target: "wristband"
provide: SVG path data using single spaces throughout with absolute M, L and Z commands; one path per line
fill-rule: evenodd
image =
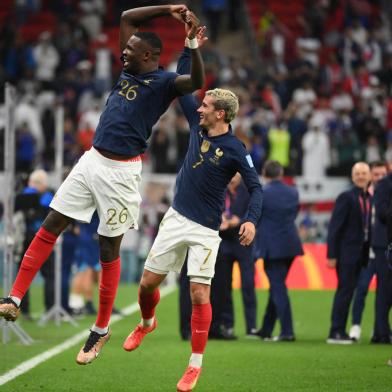
M 198 44 L 197 38 L 196 37 L 192 39 L 186 38 L 186 46 L 190 48 L 191 49 L 197 49 L 199 45 Z

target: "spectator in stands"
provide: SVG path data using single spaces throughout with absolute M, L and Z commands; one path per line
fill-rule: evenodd
M 363 50 L 364 55 L 364 59 L 366 62 L 367 69 L 372 73 L 376 73 L 382 69 L 382 49 L 381 45 L 380 40 L 377 33 L 378 33 L 375 29 L 371 30 L 371 31 Z
M 15 123 L 16 127 L 22 126 L 23 124 L 27 124 L 29 131 L 33 137 L 35 145 L 36 153 L 38 156 L 38 160 L 40 158 L 45 146 L 43 131 L 39 113 L 35 101 L 35 95 L 31 93 L 27 93 L 21 98 L 20 102 L 16 105 L 15 112 Z
M 287 108 L 285 112 L 285 117 L 287 120 L 288 129 L 290 136 L 290 161 L 291 173 L 294 175 L 298 175 L 302 173 L 303 151 L 302 145 L 303 135 L 307 132 L 308 128 L 307 120 L 304 120 L 298 117 L 297 112 L 297 105 L 292 101 Z
M 321 67 L 319 75 L 320 83 L 319 91 L 323 94 L 330 96 L 334 93 L 339 85 L 342 81 L 343 74 L 341 65 L 339 63 L 335 52 L 331 51 L 328 55 L 328 58 L 325 64 Z
M 263 207 L 262 216 L 256 232 L 255 259 L 264 258 L 264 268 L 270 283 L 269 298 L 265 312 L 262 326 L 258 333 L 262 339 L 271 340 L 276 320 L 280 321 L 281 332 L 275 340 L 291 342 L 295 340 L 290 301 L 285 281 L 295 257 L 303 254 L 301 242 L 295 225 L 295 221 L 299 208 L 299 197 L 298 192 L 295 188 L 287 186 L 282 182 L 283 168 L 278 161 L 267 161 L 263 167 L 262 174 L 266 184 L 263 196 Z
M 267 142 L 262 128 L 256 125 L 252 127 L 252 135 L 250 141 L 250 146 L 249 151 L 256 170 L 257 172 L 261 172 L 261 169 L 266 159 L 267 155 Z
M 344 75 L 348 76 L 352 75 L 353 69 L 361 60 L 362 55 L 361 54 L 361 49 L 357 42 L 353 38 L 353 31 L 351 27 L 346 27 L 343 33 L 343 36 L 339 44 L 339 49 L 338 53 L 340 61 L 343 67 Z
M 362 155 L 361 150 L 361 146 L 358 139 L 357 135 L 351 127 L 344 128 L 339 133 L 335 133 L 333 141 L 333 147 L 337 157 L 337 166 L 335 174 L 342 176 L 346 174 L 355 162 L 356 160 L 360 159 Z
M 51 35 L 50 31 L 45 31 L 40 34 L 38 44 L 33 48 L 33 53 L 36 64 L 35 74 L 35 78 L 41 83 L 41 88 L 44 90 L 51 90 L 55 88 L 54 82 L 56 75 L 56 69 L 60 61 L 60 57 L 56 47 L 52 44 Z
M 338 82 L 340 83 L 337 83 L 334 91 L 334 94 L 331 99 L 330 106 L 331 104 L 331 109 L 335 111 L 336 112 L 343 112 L 347 114 L 349 114 L 352 110 L 354 106 L 353 98 L 352 97 L 349 93 L 345 91 L 343 87 L 344 87 L 342 82 Z
M 115 63 L 115 59 L 114 55 L 111 50 L 108 46 L 108 39 L 107 35 L 102 33 L 97 37 L 96 42 L 96 46 L 93 53 L 94 61 L 94 72 L 95 92 L 100 95 L 107 93 L 111 89 L 112 85 L 112 68 Z
M 173 171 L 169 155 L 170 142 L 169 138 L 168 121 L 167 117 L 163 116 L 158 123 L 154 132 L 151 138 L 151 142 L 149 150 L 153 159 L 153 168 L 154 172 L 159 173 L 169 173 Z
M 207 19 L 208 25 L 208 29 L 210 33 L 210 40 L 214 43 L 216 43 L 221 27 L 221 22 L 222 18 L 225 14 L 227 7 L 227 0 L 203 0 L 202 4 L 203 12 Z
M 16 171 L 26 173 L 30 172 L 33 166 L 36 154 L 35 140 L 27 123 L 22 123 L 21 126 L 16 129 Z
M 361 323 L 362 315 L 365 305 L 365 299 L 367 295 L 370 282 L 375 274 L 375 255 L 371 246 L 369 249 L 369 261 L 368 266 L 362 266 L 355 291 L 352 309 L 352 326 L 350 329 L 349 334 L 350 338 L 359 341 L 361 334 Z M 379 161 L 374 161 L 369 164 L 370 170 L 371 181 L 368 188 L 370 194 L 374 195 L 375 188 L 378 182 L 387 175 L 387 168 L 385 162 Z M 375 208 L 372 204 L 371 217 L 371 231 L 375 220 Z M 370 235 L 372 236 L 372 231 Z
M 338 281 L 338 286 L 334 298 L 331 319 L 332 323 L 327 343 L 334 344 L 350 344 L 354 342 L 346 332 L 346 326 L 350 305 L 359 276 L 362 267 L 368 264 L 370 239 L 369 239 L 372 198 L 368 191 L 368 185 L 370 181 L 370 169 L 368 163 L 358 162 L 352 167 L 352 179 L 354 187 L 340 194 L 336 201 L 328 229 L 327 249 L 328 267 L 336 270 Z
M 278 161 L 282 165 L 284 169 L 287 169 L 289 166 L 290 155 L 289 157 L 290 149 L 290 135 L 287 129 L 287 125 L 282 121 L 279 126 L 273 127 L 269 129 L 268 134 L 269 150 L 268 159 Z
M 373 135 L 372 135 L 368 137 L 367 142 L 365 148 L 365 154 L 364 154 L 366 161 L 371 162 L 376 161 L 380 161 L 382 158 L 382 148 L 379 143 L 378 138 Z
M 7 79 L 16 84 L 20 80 L 31 76 L 36 66 L 32 47 L 24 42 L 21 32 L 17 30 L 15 34 L 12 38 L 13 40 L 8 47 L 4 54 L 4 58 L 2 60 Z
M 316 37 L 311 35 L 307 32 L 304 36 L 298 37 L 296 43 L 298 52 L 300 58 L 309 64 L 315 69 L 317 69 L 319 65 L 319 53 L 321 45 L 320 41 Z
M 313 116 L 310 122 L 308 131 L 304 135 L 302 140 L 303 158 L 303 176 L 310 178 L 321 178 L 326 176 L 327 169 L 330 164 L 330 155 L 331 155 L 329 139 L 326 133 L 323 121 L 319 116 Z
M 94 39 L 96 37 L 101 33 L 102 25 L 102 19 L 105 14 L 106 8 L 106 0 L 80 0 L 78 5 L 82 12 L 80 20 L 81 25 L 85 28 L 89 35 L 90 39 Z
M 77 114 L 80 115 L 86 111 L 94 107 L 94 101 L 98 98 L 95 91 L 95 88 L 92 63 L 88 60 L 82 60 L 78 62 L 76 67 L 77 71 L 77 82 L 75 86 L 78 101 L 77 106 Z
M 98 125 L 102 109 L 100 101 L 98 99 L 94 99 L 91 103 L 92 107 L 81 114 L 78 126 L 78 141 L 83 150 L 86 151 L 91 148 L 96 129 Z
M 302 86 L 294 91 L 293 98 L 294 103 L 297 105 L 297 114 L 301 119 L 305 119 L 309 117 L 313 110 L 314 106 L 316 102 L 317 96 L 314 90 L 310 81 L 306 79 L 302 84 Z

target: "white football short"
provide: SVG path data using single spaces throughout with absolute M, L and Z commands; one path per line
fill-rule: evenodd
M 50 204 L 51 208 L 67 216 L 77 220 L 89 223 L 96 209 L 100 219 L 97 233 L 107 237 L 115 237 L 125 233 L 130 228 L 138 228 L 139 207 L 141 202 L 141 197 L 139 191 L 139 186 L 141 179 L 142 161 L 136 159 L 132 161 L 119 161 L 106 158 L 93 148 L 86 151 L 61 185 Z
M 170 271 L 180 272 L 188 251 L 187 271 L 187 275 L 190 276 L 190 281 L 199 283 L 210 284 L 213 276 L 216 259 L 220 242 L 219 232 L 201 225 L 183 216 L 171 207 L 167 212 L 161 222 L 158 233 L 145 263 L 145 269 L 158 274 L 166 274 Z

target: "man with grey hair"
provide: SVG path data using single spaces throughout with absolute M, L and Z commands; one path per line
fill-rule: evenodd
M 49 205 L 53 197 L 53 193 L 48 188 L 48 174 L 43 169 L 36 169 L 29 176 L 27 185 L 20 194 L 17 195 L 15 201 L 15 216 L 19 216 L 24 227 L 24 234 L 22 238 L 20 249 L 20 257 L 24 254 L 36 232 L 37 228 L 41 225 L 49 210 Z M 45 309 L 48 310 L 53 306 L 54 300 L 54 262 L 52 253 L 49 258 L 40 271 L 44 281 L 44 297 Z M 21 303 L 21 312 L 25 319 L 32 320 L 30 313 L 30 305 L 29 292 L 27 292 Z M 18 265 L 20 269 L 22 263 L 20 259 Z
M 190 144 L 184 163 L 177 177 L 175 194 L 173 204 L 163 218 L 156 238 L 146 261 L 139 288 L 139 302 L 142 320 L 126 339 L 123 346 L 126 351 L 133 351 L 140 345 L 145 336 L 156 328 L 155 309 L 159 301 L 159 286 L 171 270 L 179 273 L 188 253 L 187 267 L 190 280 L 190 293 L 192 304 L 191 329 L 192 334 L 191 338 L 192 352 L 188 367 L 177 385 L 177 391 L 189 391 L 193 389 L 200 375 L 204 350 L 207 343 L 212 314 L 210 300 L 210 286 L 220 241 L 219 232 L 224 208 L 225 192 L 228 184 L 236 172 L 240 172 L 250 194 L 248 213 L 239 229 L 239 242 L 244 246 L 250 245 L 255 235 L 255 227 L 261 215 L 262 189 L 250 156 L 241 142 L 233 135 L 230 123 L 234 118 L 238 110 L 238 99 L 232 91 L 221 89 L 208 90 L 200 106 L 192 95 L 187 95 L 180 98 L 180 104 L 190 125 Z M 188 72 L 190 61 L 190 50 L 186 46 L 179 60 L 177 71 L 180 75 Z
M 331 318 L 331 326 L 327 344 L 352 344 L 353 341 L 346 332 L 346 325 L 350 306 L 362 267 L 368 263 L 369 256 L 372 198 L 368 191 L 369 182 L 371 178 L 369 165 L 364 162 L 357 162 L 352 168 L 352 180 L 354 185 L 351 189 L 340 194 L 335 203 L 328 229 L 327 246 L 328 267 L 336 269 L 338 284 L 333 303 Z

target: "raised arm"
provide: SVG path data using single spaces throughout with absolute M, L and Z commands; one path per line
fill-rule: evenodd
M 197 111 L 199 105 L 195 96 L 191 94 L 187 94 L 179 97 L 178 99 L 183 112 L 188 122 L 191 129 L 196 124 L 198 124 L 199 120 L 199 115 Z M 178 61 L 177 69 L 177 73 L 181 75 L 189 73 L 190 63 L 190 48 L 185 47 Z
M 186 5 L 170 5 L 150 6 L 130 9 L 123 12 L 121 16 L 119 41 L 121 53 L 125 49 L 127 42 L 132 35 L 137 32 L 140 25 L 149 20 L 158 17 L 171 15 L 176 19 L 183 22 L 183 16 L 187 9 Z
M 186 118 L 191 128 L 196 124 L 198 124 L 200 118 L 197 109 L 199 107 L 199 103 L 194 95 L 190 94 L 188 94 L 179 97 L 179 102 Z M 190 70 L 191 62 L 191 50 L 188 46 L 188 41 L 186 40 L 184 49 L 178 61 L 177 66 L 177 73 L 181 75 L 189 74 Z M 199 47 L 201 47 L 208 38 L 204 36 L 205 30 L 205 26 L 203 26 L 198 28 L 196 38 L 197 38 Z
M 198 40 L 197 35 L 199 25 L 199 21 L 195 15 L 191 12 L 187 10 L 185 18 L 185 27 L 188 45 L 186 45 L 190 48 L 191 58 L 191 67 L 190 74 L 178 76 L 175 81 L 176 90 L 183 94 L 187 94 L 199 89 L 203 86 L 205 74 L 204 73 L 204 64 L 199 49 L 199 44 L 200 40 Z

